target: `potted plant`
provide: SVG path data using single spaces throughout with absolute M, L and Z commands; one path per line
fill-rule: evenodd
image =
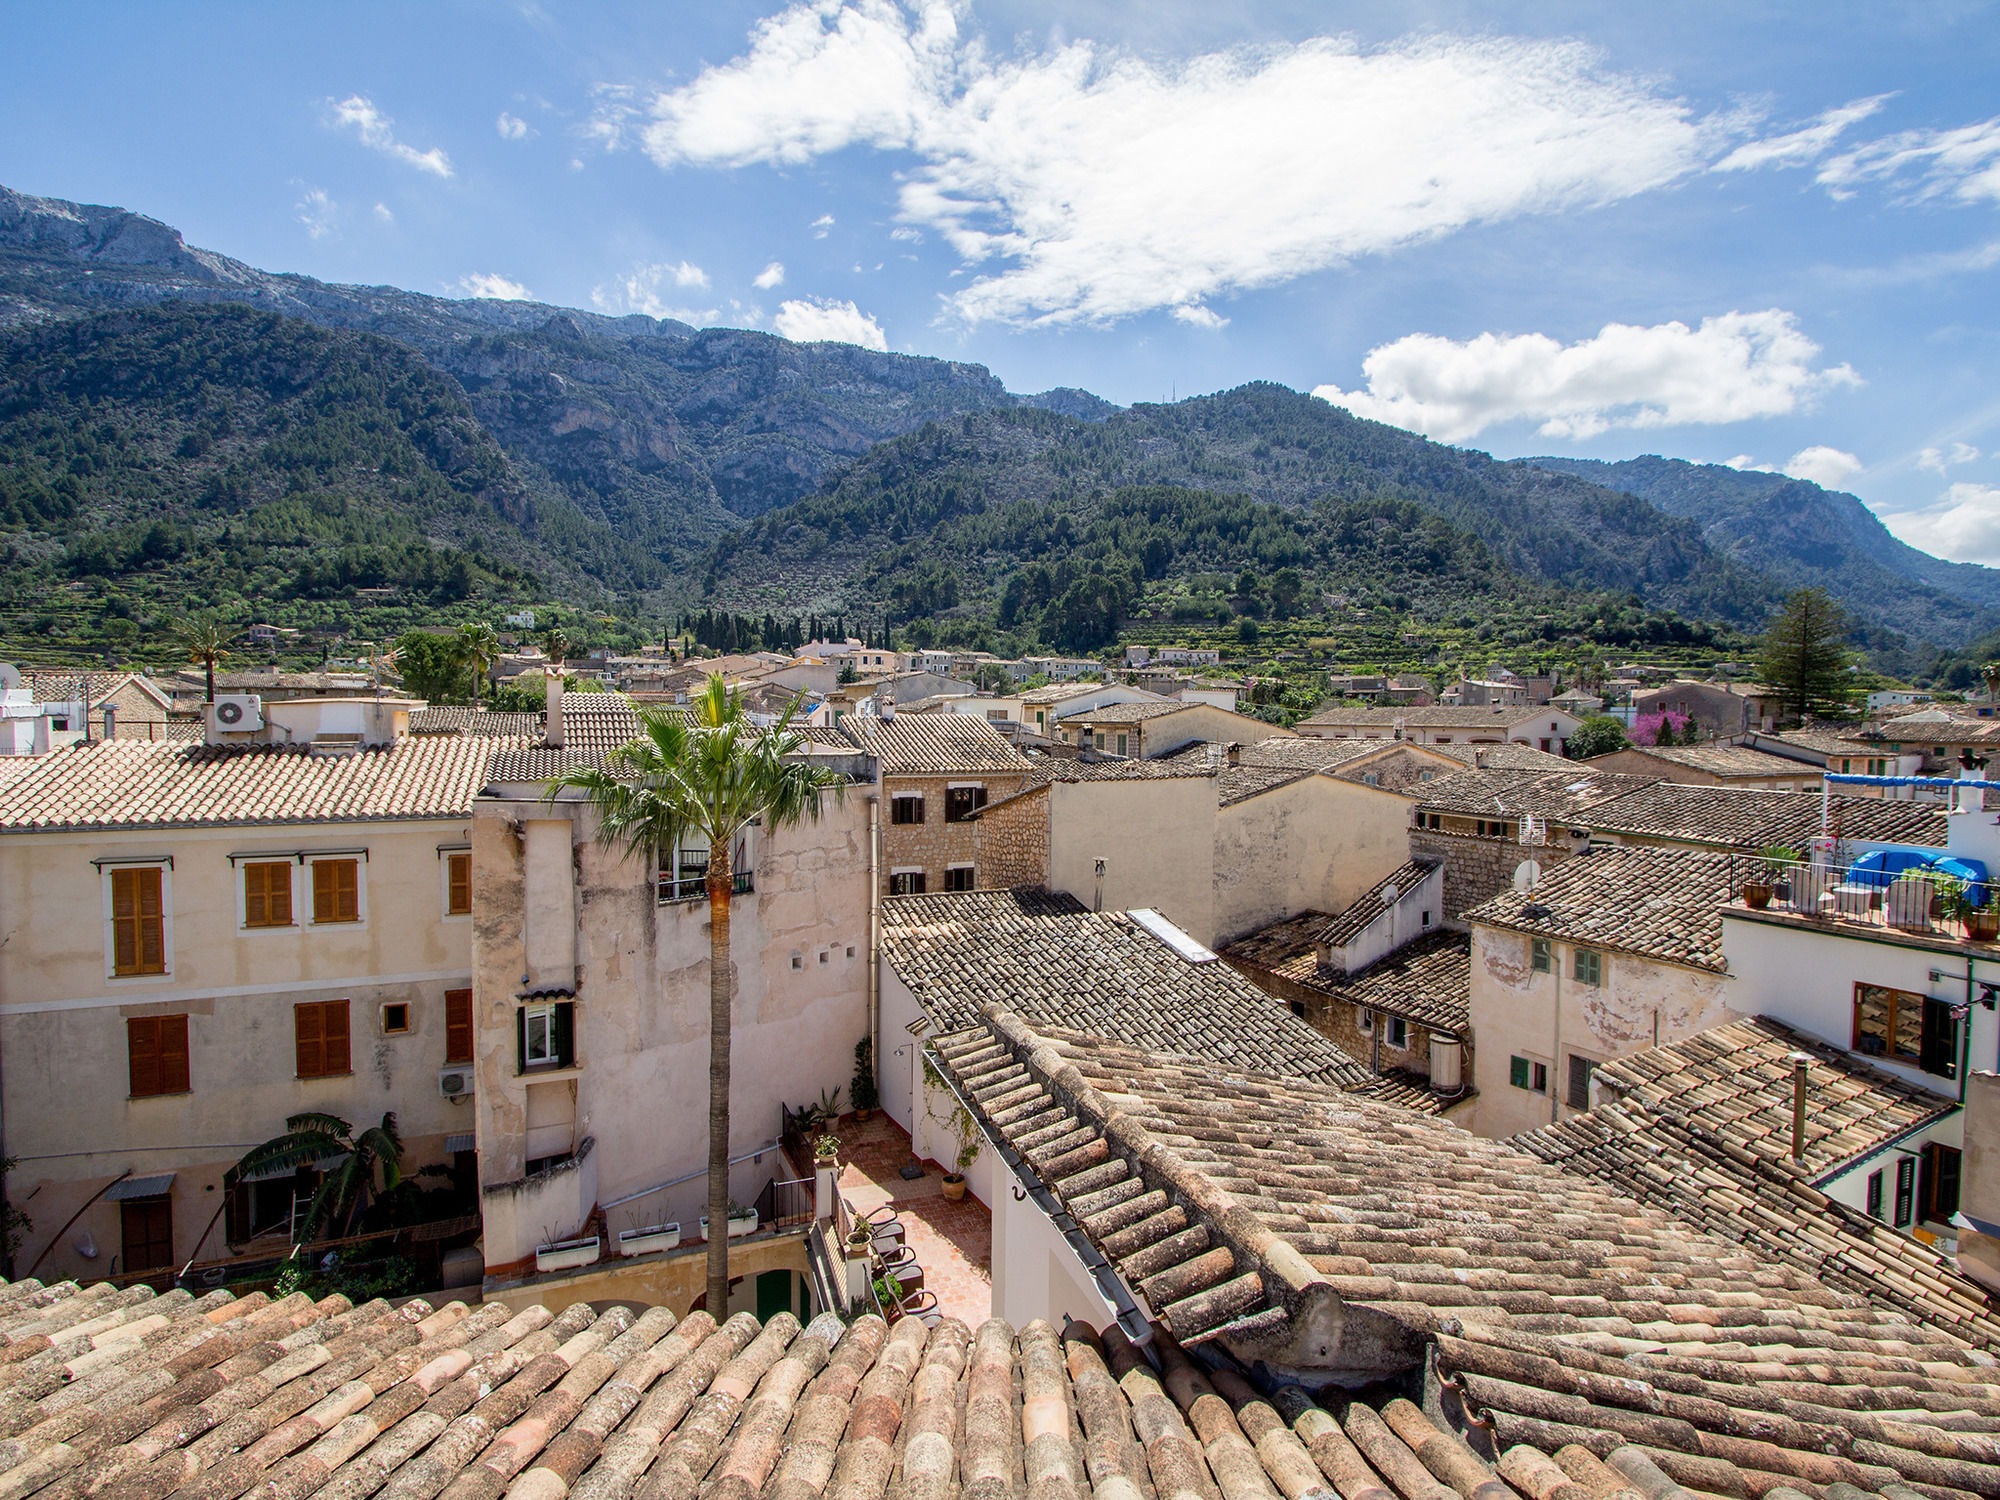
M 1969 906 L 1965 918 L 1966 936 L 1969 941 L 1992 943 L 2000 939 L 2000 891 L 1989 887 L 1987 899 L 1983 905 Z
M 680 1244 L 681 1227 L 677 1220 L 620 1231 L 615 1242 L 618 1255 L 627 1257 L 666 1251 L 676 1248 Z
M 599 1257 L 600 1239 L 596 1236 L 555 1241 L 536 1247 L 535 1257 L 537 1273 L 543 1273 L 582 1268 L 595 1263 Z
M 873 1283 L 874 1295 L 886 1320 L 892 1323 L 901 1316 L 901 1303 L 902 1293 L 899 1284 L 886 1277 L 875 1277 Z
M 960 1110 L 972 1132 L 971 1138 L 962 1140 L 955 1158 L 955 1170 L 942 1178 L 942 1191 L 945 1198 L 954 1201 L 963 1200 L 967 1191 L 966 1172 L 977 1158 L 980 1148 L 976 1126 L 972 1125 L 969 1115 Z
M 1765 863 L 1765 877 L 1774 897 L 1782 902 L 1790 902 L 1792 893 L 1792 874 L 1800 859 L 1799 852 L 1792 847 L 1774 844 L 1761 849 L 1760 857 Z
M 745 1207 L 732 1199 L 728 1204 L 728 1215 L 726 1223 L 726 1235 L 731 1238 L 744 1236 L 756 1232 L 759 1222 L 755 1209 Z M 707 1236 L 709 1228 L 709 1218 L 704 1214 L 700 1220 L 703 1236 Z
M 857 1123 L 864 1123 L 871 1118 L 879 1099 L 872 1054 L 872 1037 L 865 1036 L 856 1043 L 854 1051 L 854 1070 L 849 1089 L 850 1098 Z
M 838 1137 L 829 1133 L 820 1136 L 815 1140 L 814 1152 L 816 1165 L 830 1165 L 837 1161 L 841 1147 L 841 1143 Z

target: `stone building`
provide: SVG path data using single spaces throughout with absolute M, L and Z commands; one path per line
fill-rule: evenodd
M 1322 711 L 1296 725 L 1299 734 L 1330 739 L 1406 739 L 1425 744 L 1522 744 L 1560 755 L 1580 720 L 1561 709 L 1528 705 L 1496 705 L 1483 707 L 1394 705 L 1379 707 L 1336 706 Z
M 882 894 L 918 894 L 974 888 L 976 815 L 989 803 L 1016 794 L 1028 780 L 1031 763 L 989 722 L 960 714 L 897 714 L 887 717 L 851 716 L 842 722 L 846 735 L 878 764 L 883 802 L 880 877 Z

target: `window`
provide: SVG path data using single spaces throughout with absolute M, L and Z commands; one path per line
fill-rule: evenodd
M 244 925 L 248 928 L 288 927 L 292 925 L 292 864 L 288 861 L 258 861 L 244 864 Z
M 1870 1218 L 1882 1220 L 1884 1216 L 1884 1172 L 1879 1169 L 1869 1174 L 1866 1183 L 1866 1212 Z
M 890 879 L 890 895 L 924 894 L 925 890 L 925 872 L 921 870 L 901 870 L 892 872 Z
M 228 1244 L 239 1245 L 268 1234 L 289 1233 L 301 1185 L 296 1173 L 286 1173 L 281 1176 L 249 1182 L 236 1182 L 228 1188 L 224 1234 Z M 306 1182 L 316 1182 L 318 1174 L 309 1174 Z M 309 1202 L 312 1189 L 308 1188 L 304 1195 Z
M 1514 1087 L 1541 1094 L 1547 1092 L 1547 1065 L 1519 1056 L 1512 1056 L 1510 1060 L 1510 1084 Z
M 469 915 L 472 909 L 471 876 L 471 856 L 469 851 L 448 853 L 446 857 L 446 914 L 454 916 Z
M 659 875 L 659 899 L 663 902 L 694 899 L 705 895 L 707 870 L 711 847 L 701 833 L 692 831 L 683 835 L 677 846 L 662 856 Z
M 342 1000 L 302 1003 L 294 1005 L 296 1076 L 303 1079 L 348 1075 L 351 1071 L 349 1031 L 349 1001 Z
M 1573 966 L 1573 979 L 1580 983 L 1595 986 L 1602 984 L 1602 955 L 1592 950 L 1577 947 L 1574 951 Z
M 190 1092 L 188 1018 L 185 1014 L 134 1018 L 127 1019 L 129 1092 L 133 1099 Z
M 1383 1040 L 1388 1047 L 1395 1049 L 1406 1049 L 1408 1044 L 1406 1019 L 1400 1017 L 1390 1016 L 1384 1018 Z
M 1551 941 L 1535 937 L 1531 942 L 1531 968 L 1533 972 L 1542 973 L 1552 972 L 1553 962 Z
M 1128 733 L 1119 733 L 1116 737 L 1116 753 L 1123 756 L 1128 754 Z
M 1356 1020 L 1359 1031 L 1364 1035 L 1372 1034 L 1374 1027 L 1374 1014 L 1371 1008 L 1365 1007 L 1356 1007 Z
M 954 865 L 948 867 L 945 873 L 944 889 L 948 892 L 971 891 L 975 885 L 975 868 L 971 865 Z
M 1907 1227 L 1912 1223 L 1915 1209 L 1917 1160 L 1914 1156 L 1903 1155 L 1896 1161 L 1896 1173 L 1893 1222 L 1896 1227 Z
M 1433 918 L 1432 913 L 1428 908 L 1421 911 L 1420 925 L 1422 929 L 1428 929 L 1431 927 Z
M 968 821 L 980 809 L 986 805 L 987 795 L 985 786 L 952 786 L 947 789 L 945 805 L 945 822 L 950 823 Z
M 165 1195 L 155 1197 L 127 1199 L 121 1202 L 121 1246 L 123 1271 L 149 1271 L 172 1266 L 174 1260 L 171 1198 Z
M 556 1001 L 525 1004 L 518 1013 L 518 1048 L 520 1071 L 567 1067 L 573 1063 L 573 1003 Z
M 1441 831 L 1442 827 L 1441 816 L 1435 813 L 1426 815 L 1425 826 L 1431 831 Z
M 1418 781 L 1423 782 L 1428 782 L 1434 780 L 1436 773 L 1430 770 L 1419 771 Z
M 1959 1210 L 1961 1164 L 1961 1150 L 1930 1142 L 1924 1148 L 1924 1220 L 1946 1222 Z
M 919 825 L 925 822 L 924 798 L 921 794 L 899 793 L 892 796 L 891 813 L 891 825 Z
M 113 970 L 119 976 L 162 974 L 166 973 L 162 890 L 163 870 L 156 866 L 111 869 L 113 945 Z
M 382 1004 L 380 1012 L 380 1030 L 385 1035 L 407 1034 L 411 1029 L 409 1004 L 403 1002 L 391 1002 Z
M 1590 1106 L 1590 1081 L 1599 1064 L 1596 1060 L 1573 1053 L 1568 1058 L 1568 1067 L 1566 1103 L 1572 1110 L 1588 1110 Z
M 313 920 L 315 924 L 349 923 L 359 921 L 359 860 L 354 858 L 316 860 L 312 862 L 313 882 Z
M 445 991 L 445 1041 L 443 1062 L 447 1065 L 473 1062 L 473 1035 L 472 992 L 469 988 Z
M 1925 1071 L 1948 1078 L 1957 1077 L 1958 1022 L 1949 1003 L 1936 998 L 1876 985 L 1857 984 L 1855 990 L 1853 1048 L 1866 1054 L 1917 1065 Z
M 1379 786 L 1379 773 L 1371 771 L 1362 773 L 1362 783 L 1369 786 Z

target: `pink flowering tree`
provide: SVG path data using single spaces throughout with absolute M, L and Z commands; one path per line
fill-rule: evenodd
M 1640 716 L 1635 720 L 1629 736 L 1634 744 L 1642 746 L 1657 746 L 1687 743 L 1698 737 L 1698 731 L 1694 730 L 1691 716 L 1671 710 L 1664 710 L 1660 713 Z

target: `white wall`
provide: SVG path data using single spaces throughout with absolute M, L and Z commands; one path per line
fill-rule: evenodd
M 1096 1328 L 1106 1327 L 1117 1313 L 1099 1292 L 1073 1248 L 1029 1195 L 1016 1202 L 1017 1177 L 1005 1169 L 992 1216 L 992 1263 L 993 1315 L 1020 1327 L 1039 1317 L 1060 1326 L 1066 1317 Z
M 1205 776 L 1124 781 L 1055 782 L 1049 786 L 1049 878 L 1051 889 L 1070 893 L 1089 908 L 1101 898 L 1101 910 L 1113 911 L 1144 907 L 1156 910 L 1205 944 L 1214 937 L 1212 867 L 1217 812 L 1215 779 Z M 1099 858 L 1106 862 L 1101 892 L 1094 868 Z
M 1409 801 L 1392 792 L 1316 773 L 1218 809 L 1212 855 L 1213 913 L 1209 935 L 1192 933 L 1213 948 L 1306 910 L 1341 911 L 1409 858 Z
M 1428 932 L 1443 927 L 1443 867 L 1441 863 L 1404 892 L 1399 899 L 1359 933 L 1335 958 L 1347 972 L 1354 973 Z

